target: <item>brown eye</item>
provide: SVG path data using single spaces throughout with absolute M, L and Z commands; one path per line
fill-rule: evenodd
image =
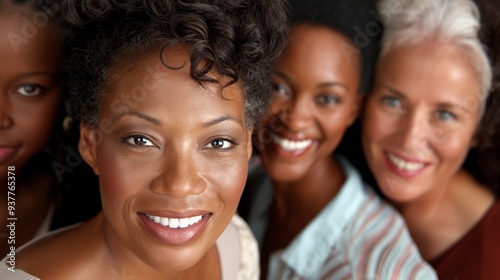
M 148 138 L 140 135 L 132 135 L 134 136 L 130 136 L 124 139 L 124 143 L 125 142 L 132 145 L 139 146 L 155 146 Z
M 224 146 L 224 141 L 219 139 L 218 140 L 214 140 L 212 143 L 212 146 L 215 148 L 223 148 Z
M 134 143 L 137 145 L 147 145 L 148 143 L 148 141 L 143 137 L 134 137 Z
M 340 101 L 338 97 L 334 95 L 326 94 L 322 94 L 324 95 L 321 95 L 316 98 L 318 103 L 323 104 L 335 104 L 340 103 Z
M 231 140 L 225 139 L 213 139 L 207 146 L 207 147 L 216 149 L 220 149 L 224 150 L 233 148 L 235 146 L 235 142 Z

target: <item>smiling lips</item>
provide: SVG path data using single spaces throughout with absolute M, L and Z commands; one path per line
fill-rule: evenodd
M 149 233 L 151 233 L 155 238 L 163 243 L 170 244 L 179 245 L 188 243 L 194 240 L 203 234 L 207 227 L 208 222 L 211 218 L 212 214 L 205 212 L 195 211 L 199 213 L 190 213 L 194 216 L 186 216 L 182 218 L 173 218 L 167 217 L 167 214 L 160 216 L 152 215 L 143 213 L 139 213 L 139 217 L 142 221 L 143 225 L 145 225 Z M 169 216 L 174 217 L 173 213 Z M 174 215 L 178 217 L 181 215 Z M 157 215 L 161 215 L 158 212 Z
M 390 161 L 400 169 L 404 171 L 415 171 L 424 167 L 424 164 L 419 162 L 415 162 L 407 161 L 394 155 L 390 153 L 386 153 Z
M 14 154 L 16 150 L 16 148 L 1 146 L 0 147 L 0 163 L 1 163 L 8 160 Z
M 201 220 L 203 216 L 201 215 L 185 218 L 171 218 L 156 216 L 146 214 L 147 217 L 151 220 L 158 224 L 174 229 L 179 228 L 186 228 L 193 225 L 197 223 Z
M 389 152 L 385 152 L 386 159 L 391 170 L 398 175 L 404 177 L 412 177 L 417 175 L 421 173 L 421 172 L 430 164 L 422 161 L 404 159 L 394 154 Z
M 273 134 L 273 139 L 274 143 L 278 145 L 282 148 L 287 151 L 297 151 L 304 150 L 312 144 L 314 142 L 310 139 L 296 141 L 280 137 L 275 134 Z

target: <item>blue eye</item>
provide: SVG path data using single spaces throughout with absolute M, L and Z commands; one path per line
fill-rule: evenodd
M 19 86 L 16 90 L 16 92 L 24 96 L 28 96 L 28 97 L 40 95 L 46 91 L 46 89 L 40 86 L 33 84 L 26 84 Z
M 131 145 L 136 146 L 155 146 L 155 144 L 150 140 L 146 137 L 141 135 L 133 135 L 123 139 L 124 142 Z
M 401 107 L 402 105 L 402 104 L 401 100 L 395 97 L 387 96 L 385 96 L 381 99 L 383 103 L 389 107 L 395 108 L 397 107 Z
M 454 114 L 448 111 L 444 110 L 439 110 L 437 113 L 438 118 L 443 121 L 455 120 L 458 118 Z
M 317 99 L 318 103 L 323 104 L 329 105 L 330 104 L 335 104 L 340 103 L 340 99 L 337 96 L 328 94 L 324 94 L 324 95 L 317 96 Z
M 230 140 L 221 138 L 219 138 L 211 141 L 206 147 L 211 148 L 225 150 L 233 148 L 236 144 L 235 141 Z

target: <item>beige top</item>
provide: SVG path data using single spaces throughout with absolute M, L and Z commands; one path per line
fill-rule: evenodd
M 260 276 L 259 260 L 258 245 L 248 226 L 241 217 L 235 215 L 225 230 L 216 242 L 216 246 L 218 251 L 221 265 L 222 280 L 258 280 Z M 0 263 L 0 279 L 5 280 L 35 280 L 39 278 L 19 269 L 15 269 L 15 273 L 9 270 L 9 265 L 5 262 L 9 260 L 7 255 Z M 50 232 L 49 234 L 35 239 L 18 249 L 19 250 L 41 238 L 76 226 L 78 225 L 74 225 Z

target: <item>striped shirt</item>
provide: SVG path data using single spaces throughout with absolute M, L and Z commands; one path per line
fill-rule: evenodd
M 346 180 L 337 195 L 299 235 L 285 249 L 274 252 L 270 258 L 268 275 L 267 279 L 364 279 L 368 280 L 407 279 L 419 279 L 428 280 L 437 279 L 434 271 L 421 257 L 416 246 L 413 242 L 402 218 L 392 207 L 378 197 L 369 186 L 365 185 L 356 169 L 344 158 L 338 157 L 346 176 Z M 269 178 L 262 176 L 264 170 L 260 167 L 250 173 L 249 183 L 246 187 L 257 188 L 248 216 L 248 222 L 261 247 L 267 224 L 268 213 L 273 197 L 272 184 Z M 259 172 L 261 179 L 253 180 L 252 176 L 258 176 Z M 259 181 L 258 186 L 250 184 Z

